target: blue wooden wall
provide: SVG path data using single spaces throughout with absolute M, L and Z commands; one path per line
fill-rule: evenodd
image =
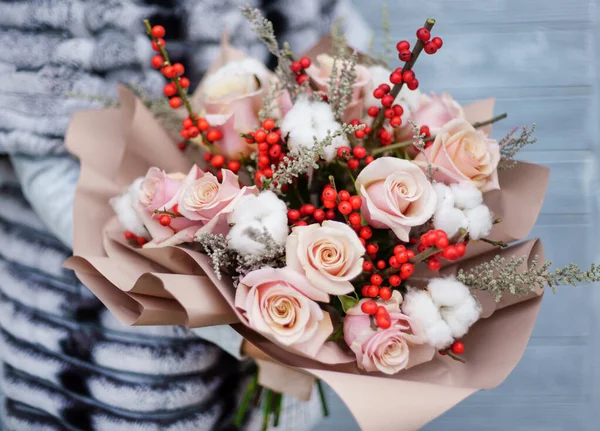
M 495 137 L 500 138 L 515 125 L 537 123 L 538 144 L 520 154 L 520 159 L 545 165 L 551 168 L 550 184 L 541 215 L 532 235 L 542 238 L 548 259 L 559 265 L 575 262 L 585 265 L 600 260 L 597 223 L 597 155 L 599 148 L 598 74 L 599 46 L 599 0 L 416 0 L 390 1 L 391 33 L 395 40 L 414 40 L 414 32 L 428 16 L 438 19 L 433 32 L 444 39 L 444 47 L 434 56 L 419 59 L 416 68 L 422 90 L 447 91 L 463 103 L 491 96 L 497 97 L 497 113 L 508 111 L 509 118 L 494 128 Z M 576 288 L 562 287 L 557 295 L 546 294 L 532 338 L 521 362 L 505 382 L 494 390 L 477 393 L 427 426 L 425 430 L 489 430 L 590 431 L 600 429 L 600 290 L 595 285 Z M 350 430 L 358 428 L 344 406 L 335 399 L 333 417 L 320 425 L 317 430 Z M 372 29 L 379 28 L 382 0 L 353 0 Z

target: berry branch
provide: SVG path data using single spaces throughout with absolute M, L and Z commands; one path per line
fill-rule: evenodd
M 411 56 L 402 69 L 402 74 L 412 69 L 416 61 L 425 45 L 425 42 L 418 39 L 411 54 Z M 375 119 L 371 128 L 372 128 L 373 134 L 372 143 L 374 144 L 377 134 L 377 133 L 382 126 L 384 121 L 384 110 L 380 110 Z M 395 99 L 400 92 L 404 84 L 404 80 L 403 81 L 394 85 L 389 94 Z M 424 28 L 430 31 L 434 27 L 435 21 L 433 18 L 428 18 L 424 24 Z

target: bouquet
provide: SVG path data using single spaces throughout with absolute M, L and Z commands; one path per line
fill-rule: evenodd
M 67 135 L 67 147 L 81 159 L 82 170 L 75 201 L 75 255 L 66 263 L 119 320 L 128 325 L 184 325 L 188 327 L 230 325 L 246 339 L 246 351 L 256 358 L 260 371 L 249 387 L 236 421 L 242 423 L 247 407 L 263 388 L 264 426 L 278 423 L 282 392 L 304 399 L 311 395 L 313 379 L 325 380 L 340 396 L 365 430 L 416 429 L 476 391 L 500 385 L 520 359 L 529 338 L 545 287 L 600 280 L 597 266 L 582 272 L 575 264 L 551 272 L 539 240 L 520 241 L 528 235 L 541 208 L 549 174 L 546 168 L 513 160 L 520 148 L 534 143 L 533 128 L 516 129 L 500 141 L 491 138 L 491 125 L 507 115 L 493 116 L 493 98 L 463 107 L 449 95 L 422 94 L 414 66 L 418 59 L 444 48 L 442 38 L 432 35 L 435 20 L 429 18 L 416 33 L 416 42 L 401 41 L 396 45 L 400 65 L 394 69 L 349 48 L 336 25 L 330 38 L 303 57 L 296 57 L 288 45 L 278 46 L 271 24 L 250 7 L 243 12 L 278 63 L 274 72 L 223 42 L 221 54 L 192 96 L 183 65 L 169 61 L 164 27 L 145 22 L 154 52 L 152 63 L 168 80 L 163 90 L 173 114 L 161 124 L 146 105 L 125 88 L 120 89 L 120 108 L 77 113 Z

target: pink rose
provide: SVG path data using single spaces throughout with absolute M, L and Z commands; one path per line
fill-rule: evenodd
M 353 86 L 352 100 L 344 115 L 345 120 L 349 120 L 355 118 L 360 118 L 363 108 L 363 100 L 365 96 L 366 86 L 371 82 L 371 77 L 368 69 L 362 65 L 356 64 L 355 71 L 357 76 Z M 316 56 L 316 62 L 306 69 L 307 74 L 321 91 L 326 91 L 328 86 L 334 64 L 334 58 L 327 54 L 321 54 Z M 335 64 L 337 71 L 337 76 L 339 80 L 341 74 L 341 70 L 344 65 L 340 60 Z
M 151 167 L 140 185 L 139 194 L 139 199 L 141 204 L 144 209 L 151 211 L 159 209 L 164 209 L 164 207 L 175 195 L 179 189 L 185 176 L 184 174 L 167 174 L 166 172 L 155 167 Z
M 427 125 L 430 129 L 432 135 L 436 135 L 445 124 L 454 119 L 465 119 L 463 108 L 449 94 L 445 93 L 439 96 L 432 93 L 431 96 L 421 95 L 419 108 L 411 112 L 411 119 L 419 126 Z
M 422 225 L 429 220 L 435 210 L 437 202 L 437 196 L 431 184 L 421 169 L 415 164 L 409 161 L 392 157 L 383 157 L 375 160 L 364 168 L 356 179 L 356 187 L 364 201 L 362 208 L 363 217 L 375 228 L 390 228 L 400 240 L 408 242 L 411 227 Z
M 294 228 L 286 243 L 286 264 L 291 268 L 305 275 L 314 287 L 323 293 L 319 300 L 325 302 L 329 301 L 328 295 L 343 295 L 355 290 L 350 281 L 362 273 L 363 257 L 365 250 L 356 233 L 347 224 L 333 221 L 324 221 L 322 225 L 316 224 Z
M 483 192 L 499 189 L 497 167 L 500 160 L 500 148 L 496 140 L 487 138 L 483 132 L 477 130 L 465 120 L 457 119 L 448 123 L 441 129 L 430 147 L 425 150 L 425 154 L 419 154 L 415 159 L 415 163 L 424 168 L 427 160 L 434 165 L 437 170 L 435 176 L 437 181 L 449 184 L 465 181 L 470 181 Z
M 348 310 L 344 320 L 343 330 L 345 342 L 355 354 L 359 368 L 369 372 L 378 371 L 390 375 L 432 359 L 435 351 L 433 347 L 426 345 L 421 337 L 413 332 L 410 318 L 400 312 L 399 306 L 402 299 L 399 291 L 394 291 L 393 297 L 387 301 L 377 300 L 378 304 L 386 307 L 391 316 L 391 325 L 388 329 L 373 328 L 370 316 L 361 311 L 361 306 L 367 299 L 361 300 L 358 305 Z
M 247 274 L 241 281 L 236 291 L 235 306 L 243 311 L 250 327 L 280 345 L 293 347 L 309 356 L 315 356 L 321 347 L 334 330 L 329 314 L 323 311 L 315 301 L 322 297 L 322 292 L 313 287 L 305 277 L 288 267 L 282 268 L 271 268 L 267 267 Z

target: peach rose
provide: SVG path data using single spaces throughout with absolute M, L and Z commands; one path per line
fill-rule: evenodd
M 390 375 L 432 359 L 435 351 L 431 346 L 426 345 L 421 337 L 413 332 L 410 318 L 400 312 L 401 294 L 395 290 L 392 298 L 387 301 L 377 300 L 378 304 L 386 307 L 391 316 L 391 325 L 388 329 L 373 328 L 371 324 L 371 317 L 361 311 L 362 303 L 369 300 L 364 298 L 356 306 L 349 309 L 344 319 L 343 329 L 345 342 L 356 355 L 358 367 L 369 372 L 378 371 Z
M 421 169 L 415 164 L 409 161 L 392 157 L 383 157 L 375 160 L 364 168 L 356 179 L 356 187 L 365 203 L 362 207 L 362 213 L 366 220 L 375 228 L 390 228 L 400 240 L 407 242 L 411 228 L 425 224 L 433 214 L 437 203 L 437 196 L 431 184 Z
M 427 159 L 437 170 L 435 176 L 436 181 L 448 184 L 457 183 L 463 181 L 470 181 L 483 192 L 499 189 L 497 167 L 500 160 L 500 148 L 496 140 L 487 138 L 483 132 L 477 130 L 465 120 L 455 119 L 443 126 L 437 135 L 432 145 L 425 150 L 425 154 L 419 154 L 415 159 L 415 163 L 425 168 Z
M 355 232 L 346 224 L 333 221 L 324 221 L 322 225 L 314 224 L 307 226 L 296 227 L 288 237 L 286 243 L 286 264 L 291 268 L 305 275 L 315 288 L 322 292 L 324 296 L 320 301 L 329 302 L 328 295 L 341 295 L 346 294 L 354 290 L 351 280 L 361 274 L 365 249 Z
M 416 124 L 420 126 L 427 125 L 430 129 L 432 135 L 436 135 L 445 124 L 454 119 L 465 119 L 463 108 L 448 93 L 444 93 L 440 96 L 436 95 L 432 93 L 431 96 L 421 95 L 418 108 L 412 111 L 411 118 Z
M 252 272 L 243 277 L 236 291 L 235 306 L 243 312 L 248 321 L 249 326 L 266 337 L 281 345 L 293 347 L 309 356 L 315 356 L 321 347 L 334 330 L 329 314 L 323 311 L 315 301 L 322 297 L 322 292 L 313 287 L 305 277 L 288 267 L 283 268 L 264 268 Z
M 369 71 L 367 68 L 359 64 L 355 65 L 356 79 L 353 85 L 353 91 L 352 100 L 344 115 L 345 120 L 349 120 L 355 118 L 360 118 L 363 108 L 363 99 L 366 93 L 365 90 L 371 79 Z M 334 62 L 334 58 L 327 54 L 319 54 L 316 58 L 316 62 L 306 69 L 306 73 L 313 81 L 322 92 L 327 90 L 330 78 L 333 71 Z M 339 79 L 344 64 L 340 61 L 336 62 L 337 79 Z
M 151 167 L 142 181 L 139 188 L 139 200 L 144 209 L 151 211 L 163 208 L 175 195 L 178 191 L 186 175 L 180 173 L 176 174 L 167 174 L 166 172 L 155 167 Z

